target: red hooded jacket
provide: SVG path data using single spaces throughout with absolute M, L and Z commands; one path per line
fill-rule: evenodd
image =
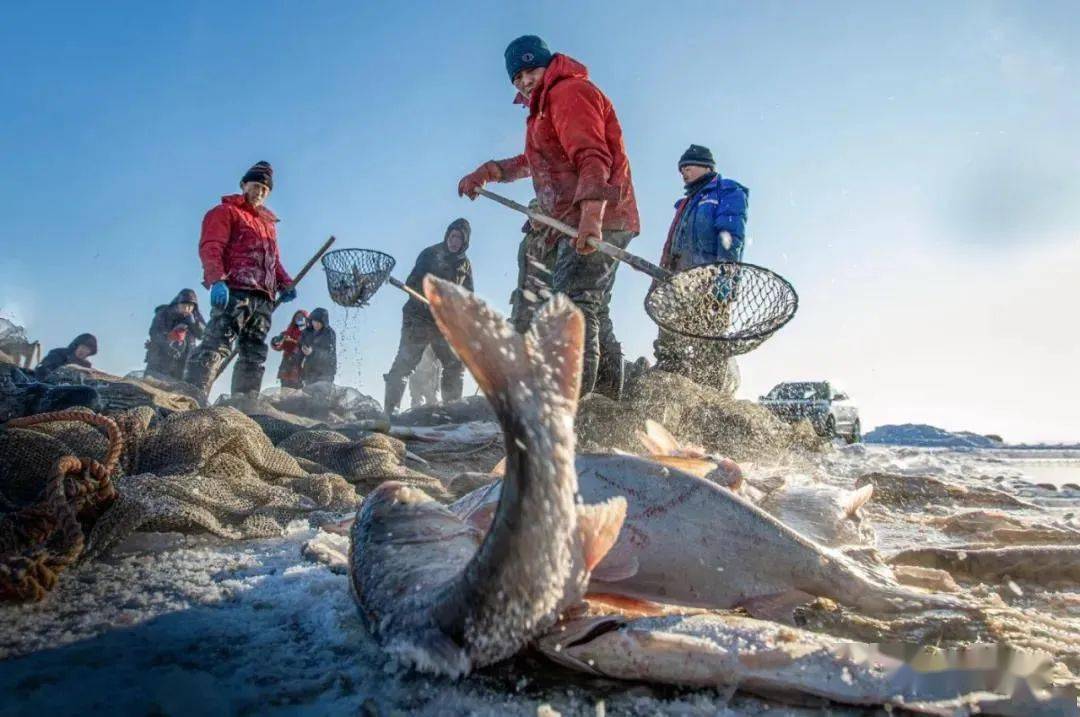
M 243 195 L 222 196 L 221 204 L 211 209 L 204 217 L 198 252 L 204 268 L 204 285 L 208 288 L 217 281 L 224 280 L 230 289 L 236 289 L 261 292 L 273 299 L 278 291 L 292 283 L 292 279 L 281 264 L 276 235 L 276 216 L 266 207 L 256 208 L 247 203 Z
M 497 162 L 504 183 L 532 175 L 537 198 L 544 213 L 577 227 L 580 219 L 579 201 L 592 199 L 608 201 L 603 220 L 603 230 L 640 231 L 639 216 L 622 131 L 611 102 L 589 79 L 586 67 L 568 56 L 555 53 L 529 103 L 524 154 Z M 515 101 L 523 104 L 527 102 L 520 93 Z

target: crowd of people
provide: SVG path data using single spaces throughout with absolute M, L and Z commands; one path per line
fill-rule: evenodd
M 503 53 L 508 76 L 527 112 L 524 152 L 510 158 L 486 161 L 459 181 L 458 194 L 474 199 L 485 184 L 531 178 L 536 196 L 530 207 L 577 228 L 577 238 L 566 237 L 532 220 L 525 223 L 518 253 L 518 279 L 510 303 L 514 328 L 525 332 L 537 307 L 553 293 L 564 293 L 581 311 L 586 322 L 581 392 L 595 391 L 616 399 L 621 396 L 624 360 L 609 313 L 618 263 L 589 244 L 598 239 L 624 249 L 640 231 L 638 208 L 622 129 L 611 101 L 590 79 L 586 66 L 565 54 L 553 53 L 541 38 L 530 34 L 513 40 Z M 205 395 L 235 353 L 231 393 L 250 394 L 262 389 L 272 313 L 281 304 L 297 299 L 293 280 L 281 262 L 276 231 L 277 218 L 265 204 L 274 187 L 273 167 L 261 160 L 240 177 L 240 193 L 227 195 L 204 216 L 199 247 L 204 286 L 210 291 L 210 319 L 204 320 L 195 290 L 183 288 L 170 303 L 156 308 L 146 344 L 146 375 L 189 383 Z M 745 186 L 718 173 L 712 151 L 694 143 L 677 160 L 685 194 L 678 199 L 659 263 L 673 272 L 721 261 L 741 261 L 745 244 L 749 191 Z M 399 409 L 409 377 L 427 353 L 439 372 L 440 399 L 453 402 L 462 395 L 463 365 L 441 335 L 427 306 L 411 296 L 403 307 L 399 347 L 385 380 L 384 410 L 391 415 Z M 268 344 L 283 357 L 277 375 L 283 387 L 295 388 L 336 378 L 337 340 L 325 307 L 295 311 L 287 327 Z M 420 291 L 428 273 L 473 291 L 472 267 L 468 255 L 472 226 L 460 217 L 449 224 L 441 241 L 421 251 L 405 284 Z M 658 367 L 708 383 L 724 383 L 728 359 L 705 343 L 661 331 L 654 345 Z M 50 351 L 34 372 L 40 380 L 66 362 L 88 367 L 98 345 L 95 336 L 83 333 L 68 346 Z

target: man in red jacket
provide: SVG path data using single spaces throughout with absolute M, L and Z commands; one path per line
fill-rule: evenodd
M 212 313 L 203 341 L 188 363 L 184 379 L 208 394 L 219 368 L 237 343 L 238 357 L 232 380 L 232 394 L 242 394 L 260 391 L 268 350 L 266 342 L 276 297 L 284 303 L 296 297 L 291 278 L 281 264 L 276 234 L 276 217 L 264 204 L 273 187 L 273 171 L 268 162 L 257 162 L 241 179 L 242 194 L 224 196 L 219 204 L 204 216 L 199 250 L 204 272 L 204 285 L 211 290 Z
M 567 294 L 585 316 L 585 337 L 582 394 L 595 389 L 601 354 L 622 354 L 612 332 L 603 327 L 615 278 L 617 262 L 591 248 L 588 239 L 600 239 L 624 248 L 639 231 L 639 219 L 628 160 L 620 126 L 611 102 L 589 79 L 586 66 L 563 54 L 553 54 L 538 36 L 524 36 L 512 41 L 505 51 L 506 69 L 518 93 L 515 101 L 529 108 L 524 153 L 508 159 L 487 161 L 459 182 L 458 193 L 475 199 L 477 190 L 489 181 L 508 182 L 531 176 L 541 211 L 578 228 L 578 239 L 560 241 L 552 279 L 553 291 Z M 621 358 L 616 369 L 620 374 L 615 392 L 621 391 Z

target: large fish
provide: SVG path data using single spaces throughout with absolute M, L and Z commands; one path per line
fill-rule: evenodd
M 909 714 L 949 715 L 972 714 L 1035 715 L 1078 715 L 1075 689 L 1050 691 L 1053 663 L 1050 654 L 991 644 L 976 644 L 954 649 L 908 645 L 885 646 L 841 640 L 830 636 L 735 615 L 709 613 L 696 615 L 668 615 L 631 619 L 615 614 L 570 618 L 536 642 L 540 652 L 557 663 L 595 676 L 693 687 L 737 688 L 771 699 L 805 701 L 808 696 L 856 706 L 892 705 Z
M 478 298 L 449 283 L 428 277 L 423 285 L 438 327 L 469 369 L 496 411 L 505 437 L 507 468 L 500 498 L 483 533 L 421 491 L 396 482 L 382 484 L 364 500 L 351 531 L 349 563 L 350 582 L 361 613 L 375 637 L 405 663 L 420 670 L 456 676 L 510 656 L 553 625 L 568 606 L 583 599 L 590 571 L 614 543 L 625 514 L 626 500 L 616 496 L 584 506 L 577 501 L 573 423 L 580 381 L 583 322 L 580 312 L 565 298 L 552 299 L 538 314 L 528 334 L 522 336 Z
M 744 607 L 755 614 L 772 617 L 788 616 L 792 606 L 818 595 L 870 613 L 888 613 L 909 609 L 966 607 L 958 597 L 921 593 L 897 584 L 887 567 L 863 565 L 838 552 L 807 539 L 752 503 L 715 483 L 660 463 L 629 455 L 580 455 L 575 463 L 581 497 L 588 504 L 623 496 L 628 502 L 626 518 L 616 544 L 594 569 L 588 591 L 648 601 L 706 608 Z M 501 483 L 497 482 L 466 495 L 451 505 L 449 510 L 484 531 L 501 491 Z

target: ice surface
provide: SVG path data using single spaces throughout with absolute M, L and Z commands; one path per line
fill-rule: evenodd
M 528 657 L 457 682 L 402 673 L 387 661 L 362 626 L 344 577 L 302 557 L 302 548 L 318 531 L 295 521 L 283 538 L 237 542 L 161 534 L 139 534 L 112 552 L 107 560 L 84 564 L 62 575 L 58 588 L 41 604 L 0 608 L 0 714 L 68 714 L 77 710 L 115 714 L 533 714 L 545 703 L 565 715 L 594 715 L 601 699 L 607 714 L 821 714 L 817 709 L 778 708 L 775 703 L 708 690 L 692 692 L 592 681 Z M 780 465 L 747 465 L 748 475 L 795 469 L 848 489 L 857 477 L 871 471 L 932 476 L 964 484 L 996 486 L 1028 498 L 1058 520 L 1076 521 L 1080 495 L 1037 488 L 1010 459 L 991 451 L 950 451 L 857 445 Z M 865 509 L 873 521 L 883 550 L 934 540 L 927 525 L 909 516 L 874 507 L 873 499 Z M 1023 596 L 1006 589 L 1004 598 L 1034 616 L 1053 610 L 1060 620 L 1080 614 L 1078 592 L 1031 591 L 1020 585 Z M 1034 622 L 1026 622 L 1015 631 L 1032 632 Z

